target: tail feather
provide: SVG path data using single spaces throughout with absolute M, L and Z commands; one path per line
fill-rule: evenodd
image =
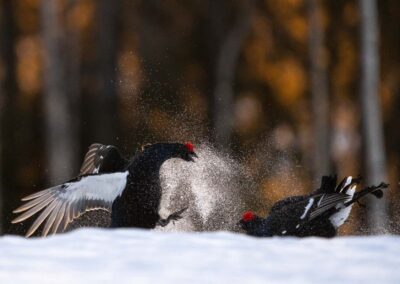
M 365 188 L 360 191 L 355 193 L 352 199 L 346 203 L 345 202 L 345 206 L 348 206 L 356 202 L 361 198 L 369 194 L 371 194 L 375 196 L 377 198 L 382 198 L 383 196 L 383 191 L 381 190 L 388 188 L 389 184 L 383 183 L 383 182 L 377 186 L 370 186 Z
M 341 181 L 337 187 L 336 186 L 335 192 L 340 193 L 347 193 L 347 191 L 355 185 L 359 184 L 360 183 L 362 178 L 359 176 L 355 178 L 351 177 L 353 176 L 348 176 Z
M 349 176 L 345 178 L 338 184 L 337 183 L 337 175 L 332 175 L 328 176 L 323 176 L 321 180 L 321 183 L 320 188 L 313 192 L 313 194 L 326 193 L 345 193 L 351 188 L 355 185 L 359 184 L 361 181 L 361 177 L 359 176 L 355 178 L 351 176 Z
M 323 176 L 321 180 L 321 183 L 320 188 L 319 188 L 313 192 L 313 194 L 326 193 L 331 193 L 335 192 L 335 189 L 337 181 L 337 175 L 333 175 L 329 176 Z
M 348 177 L 342 181 L 336 189 L 336 193 L 339 195 L 346 194 L 349 198 L 346 202 L 336 205 L 336 212 L 330 216 L 330 220 L 333 226 L 336 228 L 340 227 L 348 218 L 352 208 L 352 205 L 356 202 L 361 198 L 368 194 L 372 194 L 378 198 L 380 198 L 384 195 L 382 189 L 387 188 L 389 184 L 381 183 L 380 185 L 367 187 L 357 192 L 355 192 L 356 185 L 362 180 L 359 177 L 354 179 L 350 177 Z

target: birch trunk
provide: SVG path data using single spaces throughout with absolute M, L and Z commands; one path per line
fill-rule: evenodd
M 359 6 L 361 17 L 361 90 L 362 115 L 363 137 L 365 154 L 364 161 L 365 161 L 366 181 L 369 184 L 377 184 L 386 180 L 386 162 L 384 144 L 384 137 L 380 107 L 379 92 L 379 58 L 378 41 L 379 37 L 378 32 L 379 30 L 378 25 L 377 4 L 375 0 L 359 0 Z M 369 203 L 368 220 L 371 232 L 376 233 L 383 233 L 386 227 L 386 221 L 388 217 L 387 210 L 387 201 L 384 199 L 374 201 L 372 197 Z
M 45 136 L 50 182 L 54 183 L 69 179 L 73 174 L 74 158 L 77 151 L 74 146 L 77 141 L 73 124 L 73 115 L 70 104 L 67 83 L 65 55 L 66 50 L 63 50 L 63 39 L 64 31 L 62 26 L 59 8 L 61 2 L 54 0 L 44 0 L 41 4 L 41 12 L 42 34 L 44 54 L 44 99 L 45 121 L 46 127 Z
M 326 69 L 326 64 L 324 56 L 324 48 L 323 44 L 324 38 L 319 5 L 317 0 L 308 0 L 307 2 L 309 25 L 309 54 L 311 78 L 312 109 L 314 126 L 313 165 L 314 183 L 318 185 L 322 176 L 331 173 L 330 148 L 330 129 L 329 102 L 328 83 Z
M 214 112 L 213 116 L 215 132 L 215 141 L 218 147 L 222 149 L 230 149 L 230 143 L 233 130 L 234 96 L 234 87 L 235 75 L 242 46 L 250 25 L 250 7 L 246 6 L 240 13 L 234 25 L 223 40 L 217 56 L 216 75 L 214 94 L 213 98 Z
M 118 15 L 119 1 L 100 0 L 97 4 L 97 28 L 96 32 L 97 54 L 97 61 L 98 65 L 96 77 L 96 96 L 94 96 L 94 117 L 97 118 L 93 120 L 94 135 L 95 139 L 102 143 L 113 143 L 117 136 L 118 124 L 117 110 L 116 71 L 118 44 Z

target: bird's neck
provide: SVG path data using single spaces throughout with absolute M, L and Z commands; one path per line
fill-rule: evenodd
M 175 157 L 175 152 L 173 148 L 169 145 L 165 145 L 167 146 L 160 147 L 147 151 L 144 152 L 142 156 L 143 163 L 144 163 L 153 168 L 154 169 L 159 169 L 165 161 Z
M 159 149 L 155 149 L 151 151 L 145 151 L 137 156 L 131 162 L 129 168 L 130 173 L 137 176 L 140 176 L 158 180 L 160 169 L 163 163 L 169 159 L 174 157 L 173 151 L 167 148 L 161 148 Z

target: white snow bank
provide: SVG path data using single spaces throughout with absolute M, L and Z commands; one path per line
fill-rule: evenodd
M 224 233 L 170 233 L 136 230 L 116 230 L 82 229 L 77 231 L 44 239 L 26 239 L 19 237 L 6 236 L 0 238 L 0 283 L 111 283 L 115 284 L 126 283 L 400 283 L 400 237 L 394 236 L 359 237 L 345 237 L 328 240 L 315 238 L 302 239 L 288 238 L 257 239 L 238 234 Z

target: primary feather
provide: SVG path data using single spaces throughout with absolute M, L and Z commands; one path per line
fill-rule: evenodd
M 84 176 L 75 181 L 68 182 L 35 194 L 24 199 L 30 201 L 13 211 L 15 213 L 23 213 L 12 221 L 12 223 L 17 223 L 25 220 L 47 207 L 39 216 L 29 230 L 27 236 L 32 235 L 45 220 L 46 222 L 42 235 L 46 236 L 52 228 L 55 233 L 60 225 L 63 229 L 75 218 L 87 211 L 100 208 L 110 211 L 113 201 L 120 196 L 126 185 L 127 178 L 129 171 L 115 173 Z

